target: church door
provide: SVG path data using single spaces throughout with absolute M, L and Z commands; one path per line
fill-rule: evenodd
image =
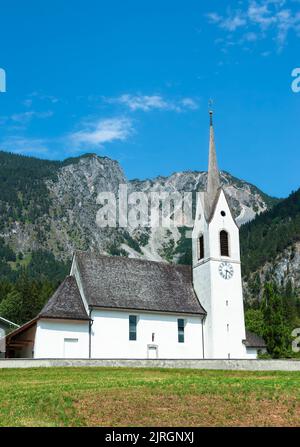
M 65 338 L 64 341 L 64 358 L 78 358 L 78 339 L 76 338 Z
M 158 357 L 158 346 L 156 345 L 148 345 L 148 358 L 151 359 L 157 359 Z

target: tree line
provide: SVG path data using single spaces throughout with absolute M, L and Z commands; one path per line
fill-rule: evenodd
M 257 301 L 246 307 L 245 314 L 245 320 L 246 328 L 263 337 L 267 346 L 268 355 L 273 358 L 277 358 L 300 357 L 300 354 L 292 351 L 292 331 L 297 328 L 300 328 L 300 308 L 298 295 L 289 280 L 285 286 L 279 287 L 273 282 L 269 282 L 264 285 L 263 297 L 261 301 Z
M 17 324 L 22 324 L 30 320 L 36 316 L 64 278 L 68 274 L 70 267 L 70 262 L 66 263 L 56 260 L 52 253 L 41 250 L 30 253 L 30 259 L 27 264 L 22 264 L 23 258 L 23 254 L 14 255 L 15 262 L 8 250 L 7 255 L 13 264 L 12 268 L 5 258 L 0 259 L 0 315 Z M 1 243 L 0 245 L 0 254 L 1 252 Z M 6 251 L 4 248 L 2 254 Z

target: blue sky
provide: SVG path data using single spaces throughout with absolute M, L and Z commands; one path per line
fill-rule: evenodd
M 271 195 L 284 196 L 300 186 L 299 123 L 300 95 L 291 90 L 291 71 L 300 65 L 300 2 L 296 0 L 235 1 L 157 0 L 50 0 L 11 0 L 7 2 L 0 0 L 0 67 L 5 69 L 7 77 L 7 93 L 0 93 L 0 149 L 50 159 L 62 159 L 88 152 L 94 152 L 119 160 L 129 178 L 146 178 L 186 170 L 205 170 L 207 166 L 208 134 L 208 99 L 214 99 L 216 141 L 220 168 L 253 183 Z

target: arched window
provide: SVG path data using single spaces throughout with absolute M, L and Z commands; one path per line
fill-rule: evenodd
M 229 242 L 228 233 L 224 230 L 223 229 L 220 233 L 220 248 L 221 256 L 229 256 Z
M 205 236 L 201 235 L 198 238 L 198 245 L 197 249 L 198 255 L 198 260 L 200 260 L 204 258 L 204 237 Z

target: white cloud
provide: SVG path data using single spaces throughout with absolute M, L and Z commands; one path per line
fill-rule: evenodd
M 233 12 L 229 11 L 223 16 L 214 12 L 207 14 L 209 22 L 224 30 L 234 33 L 241 27 L 245 31 L 239 40 L 235 43 L 242 44 L 246 41 L 253 42 L 259 38 L 263 39 L 269 35 L 268 33 L 273 33 L 274 38 L 277 43 L 278 49 L 281 50 L 286 42 L 289 32 L 293 31 L 300 37 L 300 15 L 299 6 L 295 5 L 295 2 L 290 2 L 283 0 L 248 0 L 246 7 L 242 10 L 239 9 Z M 291 9 L 292 3 L 295 8 L 298 7 L 298 12 Z M 290 7 L 287 7 L 288 2 Z
M 35 98 L 41 101 L 47 101 L 53 104 L 59 102 L 59 99 L 56 97 L 52 95 L 49 95 L 41 93 L 40 92 L 34 91 L 27 96 L 30 98 Z
M 237 28 L 242 27 L 246 25 L 246 20 L 239 11 L 233 16 L 231 16 L 227 18 L 222 21 L 220 26 L 226 30 L 231 31 L 235 31 Z
M 197 102 L 191 98 L 184 98 L 177 100 L 169 100 L 164 98 L 160 95 L 155 94 L 153 95 L 143 95 L 139 94 L 135 95 L 128 94 L 124 94 L 116 98 L 110 98 L 106 99 L 107 102 L 114 103 L 118 103 L 123 105 L 127 107 L 132 111 L 141 111 L 148 112 L 153 110 L 170 111 L 181 112 L 187 109 L 194 109 L 198 108 Z
M 247 32 L 249 33 L 246 33 L 243 37 L 244 40 L 248 42 L 252 42 L 256 41 L 258 37 L 256 33 L 252 32 Z
M 58 154 L 62 148 L 71 153 L 87 149 L 92 150 L 95 148 L 101 148 L 103 144 L 119 140 L 120 141 L 126 140 L 134 131 L 131 119 L 120 117 L 117 118 L 103 119 L 82 122 L 79 130 L 59 137 L 55 137 L 47 139 L 32 138 L 24 136 L 8 136 L 0 141 L 0 150 L 26 155 L 32 155 L 41 156 L 45 154 Z
M 246 20 L 244 16 L 243 12 L 238 10 L 233 14 L 229 13 L 227 17 L 224 17 L 214 12 L 209 13 L 206 15 L 210 22 L 211 23 L 216 24 L 220 27 L 226 30 L 230 31 L 234 31 L 238 28 L 243 26 L 246 25 Z
M 148 111 L 154 109 L 158 109 L 165 110 L 169 109 L 171 105 L 160 96 L 158 95 L 146 96 L 148 95 L 134 95 L 124 94 L 117 98 L 116 102 L 126 105 L 133 111 L 140 110 L 144 111 Z
M 48 153 L 48 148 L 45 140 L 39 139 L 33 139 L 22 137 L 12 136 L 0 142 L 0 150 L 2 150 L 14 153 L 22 154 L 26 155 L 27 154 L 43 154 Z
M 194 110 L 198 109 L 198 103 L 193 99 L 188 97 L 181 99 L 181 104 L 184 108 Z
M 106 119 L 101 119 L 84 123 L 81 130 L 72 133 L 68 135 L 67 140 L 71 143 L 73 147 L 78 149 L 83 146 L 97 147 L 101 147 L 104 143 L 108 143 L 116 140 L 123 141 L 127 139 L 134 131 L 131 119 L 120 117 L 116 118 Z
M 3 125 L 8 126 L 9 129 L 23 129 L 23 131 L 33 118 L 41 119 L 45 119 L 50 117 L 54 114 L 53 113 L 52 111 L 38 112 L 31 110 L 33 111 L 28 111 L 19 113 L 15 113 L 9 116 L 0 116 L 0 124 Z
M 10 118 L 13 121 L 22 124 L 26 124 L 34 118 L 44 119 L 47 118 L 51 117 L 54 113 L 51 111 L 39 112 L 33 111 L 27 111 L 25 112 L 11 115 Z
M 262 28 L 266 28 L 270 26 L 272 24 L 276 22 L 276 15 L 272 15 L 268 5 L 267 3 L 263 4 L 259 4 L 255 1 L 251 1 L 249 5 L 247 13 L 248 19 L 249 21 L 254 23 L 255 24 L 259 24 Z
M 27 99 L 23 101 L 23 105 L 27 107 L 31 107 L 33 102 L 32 99 Z
M 211 13 L 206 14 L 206 16 L 212 24 L 213 23 L 218 23 L 222 22 L 223 18 L 223 17 L 218 14 L 214 12 L 209 12 Z

